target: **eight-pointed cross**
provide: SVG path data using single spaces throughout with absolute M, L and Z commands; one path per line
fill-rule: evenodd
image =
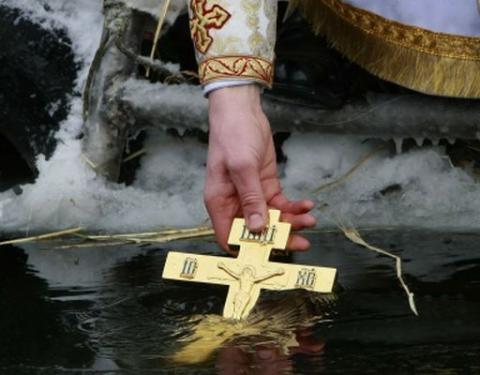
M 205 54 L 213 43 L 213 39 L 209 32 L 213 28 L 219 29 L 223 27 L 227 21 L 231 18 L 231 14 L 226 10 L 217 4 L 213 5 L 209 10 L 206 7 L 207 0 L 191 0 L 191 11 L 193 16 L 190 20 L 190 26 L 192 37 L 198 51 Z
M 229 290 L 223 313 L 224 318 L 239 320 L 246 318 L 250 313 L 259 297 L 261 289 L 277 290 L 304 289 L 317 292 L 328 293 L 332 292 L 336 274 L 336 270 L 332 268 L 317 267 L 269 262 L 270 253 L 272 249 L 285 250 L 290 231 L 290 224 L 279 222 L 280 216 L 280 211 L 270 210 L 270 216 L 269 225 L 264 232 L 258 234 L 249 232 L 243 219 L 235 219 L 229 237 L 229 245 L 240 245 L 240 250 L 237 258 L 228 258 L 173 252 L 168 254 L 162 278 L 177 280 L 229 285 Z

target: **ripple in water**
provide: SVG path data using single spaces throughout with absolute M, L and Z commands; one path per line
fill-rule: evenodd
M 1 296 L 0 323 L 0 371 L 26 373 L 92 371 L 115 373 L 130 370 L 158 373 L 211 374 L 256 373 L 260 374 L 373 373 L 384 371 L 399 373 L 430 373 L 435 372 L 474 373 L 479 370 L 480 259 L 476 250 L 478 234 L 394 230 L 363 232 L 366 239 L 399 255 L 404 259 L 406 279 L 416 296 L 420 317 L 413 316 L 396 278 L 391 261 L 377 256 L 349 243 L 338 233 L 312 233 L 313 251 L 296 256 L 296 262 L 338 267 L 340 286 L 334 296 L 314 296 L 306 292 L 264 293 L 255 311 L 247 321 L 240 323 L 226 322 L 217 315 L 222 311 L 227 289 L 220 286 L 165 281 L 160 278 L 167 250 L 149 247 L 105 248 L 61 251 L 50 248 L 47 244 L 26 247 L 22 250 L 10 248 L 0 253 Z M 205 242 L 175 244 L 176 249 L 215 254 L 215 244 Z

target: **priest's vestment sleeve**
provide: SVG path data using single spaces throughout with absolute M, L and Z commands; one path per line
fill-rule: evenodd
M 273 76 L 274 48 L 276 36 L 277 0 L 188 0 L 191 33 L 199 66 L 199 75 L 202 85 L 225 81 L 231 82 L 236 81 L 248 83 L 255 82 L 267 87 L 272 86 Z
M 476 0 L 290 0 L 291 6 L 298 7 L 311 26 L 314 32 L 324 37 L 339 52 L 371 73 L 383 79 L 422 93 L 432 95 L 463 98 L 480 99 L 480 21 Z

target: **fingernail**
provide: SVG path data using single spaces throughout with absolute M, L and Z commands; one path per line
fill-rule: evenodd
M 249 218 L 248 223 L 251 230 L 258 230 L 262 228 L 264 224 L 264 223 L 263 219 L 261 215 L 257 213 L 250 215 Z
M 262 349 L 257 352 L 258 359 L 259 358 L 263 360 L 269 360 L 273 358 L 273 354 L 271 350 L 268 350 Z
M 307 209 L 311 210 L 312 209 L 315 207 L 315 203 L 313 201 L 307 200 L 309 201 L 306 201 L 305 205 Z

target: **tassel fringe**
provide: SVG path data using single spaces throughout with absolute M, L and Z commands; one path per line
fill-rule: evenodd
M 298 6 L 312 26 L 315 33 L 324 35 L 334 48 L 351 60 L 380 78 L 420 92 L 433 95 L 464 98 L 480 98 L 480 38 L 466 37 L 440 33 L 401 24 L 343 3 L 339 0 L 292 0 L 294 6 Z

